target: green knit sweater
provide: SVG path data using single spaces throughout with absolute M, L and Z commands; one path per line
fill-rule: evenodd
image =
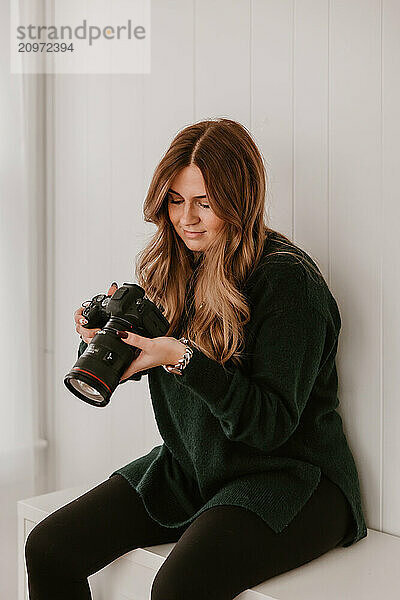
M 113 472 L 122 474 L 141 496 L 149 515 L 163 526 L 174 527 L 189 524 L 201 513 L 211 506 L 227 504 L 241 506 L 255 512 L 276 532 L 281 532 L 303 507 L 319 483 L 321 471 L 341 488 L 350 503 L 354 520 L 341 545 L 346 547 L 365 537 L 367 533 L 362 507 L 357 469 L 343 430 L 342 419 L 338 412 L 336 356 L 341 321 L 337 304 L 323 278 L 319 282 L 297 259 L 287 254 L 267 256 L 274 250 L 283 248 L 271 238 L 265 242 L 263 258 L 246 283 L 245 292 L 251 311 L 251 319 L 245 327 L 245 355 L 243 367 L 238 367 L 230 361 L 223 366 L 197 349 L 181 375 L 170 374 L 160 366 L 135 374 L 135 380 L 147 373 L 154 414 L 163 442 L 148 453 Z M 293 245 L 296 250 L 313 262 L 307 253 Z

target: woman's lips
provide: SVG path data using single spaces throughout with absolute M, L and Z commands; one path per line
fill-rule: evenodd
M 201 235 L 206 232 L 189 232 L 191 231 L 184 230 L 185 235 L 190 238 L 195 238 L 201 236 Z

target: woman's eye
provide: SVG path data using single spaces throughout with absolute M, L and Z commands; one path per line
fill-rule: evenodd
M 171 204 L 179 204 L 183 201 L 181 200 L 174 200 L 170 195 L 169 200 Z M 206 204 L 198 203 L 204 208 L 210 208 L 210 205 Z

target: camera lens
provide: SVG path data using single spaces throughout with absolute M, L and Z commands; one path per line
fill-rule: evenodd
M 90 398 L 90 399 L 99 403 L 103 402 L 104 400 L 103 396 L 101 395 L 99 391 L 94 388 L 83 381 L 71 379 L 70 383 L 74 389 L 84 394 L 86 398 Z
M 66 386 L 74 395 L 90 404 L 99 407 L 103 407 L 107 405 L 113 391 L 118 384 L 118 380 L 114 377 L 112 382 L 111 387 L 87 369 L 74 368 L 65 377 L 64 382 Z M 94 371 L 93 366 L 90 369 Z
M 116 334 L 118 330 L 122 329 L 127 325 L 122 320 L 115 317 L 111 317 L 104 328 L 95 335 L 91 342 L 64 379 L 65 385 L 74 395 L 88 403 L 98 407 L 103 407 L 107 405 L 111 396 L 118 384 L 123 373 L 129 365 L 139 354 L 140 350 L 124 343 Z

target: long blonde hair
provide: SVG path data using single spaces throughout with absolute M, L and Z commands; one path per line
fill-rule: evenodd
M 186 127 L 177 134 L 155 169 L 143 207 L 145 221 L 156 224 L 157 229 L 150 242 L 137 256 L 135 272 L 138 283 L 146 291 L 146 296 L 160 308 L 171 325 L 166 336 L 188 337 L 199 350 L 222 365 L 231 359 L 235 364 L 242 364 L 241 354 L 244 349 L 243 329 L 250 319 L 250 309 L 242 288 L 259 262 L 262 255 L 266 236 L 275 233 L 282 243 L 294 248 L 289 238 L 269 228 L 264 221 L 266 186 L 266 175 L 263 159 L 249 131 L 240 123 L 222 117 L 212 120 L 205 120 Z M 205 252 L 193 253 L 177 234 L 169 218 L 167 194 L 171 183 L 180 170 L 194 164 L 200 169 L 204 180 L 208 201 L 214 213 L 225 222 L 224 228 Z

